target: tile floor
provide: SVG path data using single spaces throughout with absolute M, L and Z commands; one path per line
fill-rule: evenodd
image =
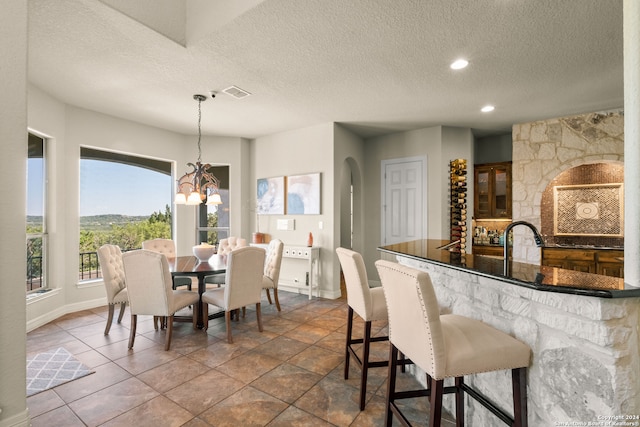
M 107 312 L 106 307 L 69 314 L 27 334 L 27 354 L 33 354 L 62 346 L 96 371 L 90 375 L 29 397 L 27 401 L 33 427 L 114 426 L 185 426 L 189 427 L 224 426 L 384 426 L 384 403 L 387 369 L 379 368 L 369 371 L 367 407 L 362 413 L 358 408 L 359 370 L 352 367 L 349 380 L 343 380 L 344 346 L 347 307 L 346 300 L 309 299 L 303 295 L 280 291 L 281 313 L 263 297 L 263 333 L 258 332 L 255 311 L 247 309 L 247 315 L 233 324 L 234 344 L 226 344 L 224 318 L 211 320 L 208 331 L 193 330 L 190 323 L 175 323 L 171 351 L 162 350 L 166 331 L 155 331 L 150 317 L 139 316 L 135 345 L 132 351 L 127 350 L 130 319 L 127 311 L 122 324 L 114 323 L 108 336 L 103 335 Z M 410 418 L 417 425 L 427 425 L 428 407 L 425 398 L 409 400 L 405 405 Z M 388 358 L 388 342 L 373 344 L 372 353 L 375 358 Z M 416 386 L 417 382 L 411 375 L 399 373 L 400 384 Z M 386 335 L 386 324 L 374 324 L 374 333 Z M 355 323 L 355 332 L 362 335 L 362 321 Z M 451 418 L 447 415 L 444 426 L 452 426 Z

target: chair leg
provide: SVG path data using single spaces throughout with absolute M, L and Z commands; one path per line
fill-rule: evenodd
M 203 326 L 205 331 L 209 330 L 208 329 L 208 323 L 209 319 L 208 312 L 208 303 L 204 302 L 203 301 L 201 306 L 202 312 L 202 317 L 204 325 Z
M 269 304 L 272 304 L 271 296 L 270 293 L 269 288 L 265 288 L 266 295 L 268 300 Z
M 365 406 L 366 394 L 367 379 L 369 366 L 369 359 L 372 321 L 365 321 L 365 327 L 363 343 L 362 368 L 361 370 L 360 393 L 360 411 L 364 410 Z
M 231 311 L 227 310 L 226 312 L 225 310 L 225 318 L 227 337 L 227 341 L 229 344 L 233 343 L 232 335 L 231 330 Z
M 278 292 L 277 288 L 274 288 L 273 290 L 275 303 L 278 311 L 281 311 L 281 309 L 278 296 Z
M 397 373 L 398 355 L 398 350 L 394 345 L 390 343 L 389 362 L 387 385 L 387 392 L 385 410 L 386 427 L 391 427 L 393 423 L 393 413 L 391 409 L 391 405 L 394 404 L 395 398 L 395 389 Z
M 165 341 L 165 351 L 168 351 L 170 348 L 171 340 L 172 336 L 173 322 L 174 317 L 173 314 L 165 318 L 167 322 L 167 329 Z
M 353 326 L 353 309 L 348 305 L 348 310 L 347 329 L 346 334 L 345 357 L 344 380 L 348 379 L 350 360 L 350 354 L 349 350 L 351 343 L 352 332 Z
M 159 317 L 157 316 L 153 316 L 154 329 L 157 331 L 158 329 L 158 325 Z
M 121 323 L 126 307 L 127 303 L 126 302 L 122 302 L 121 305 L 120 312 L 118 318 L 117 323 Z
M 464 427 L 464 391 L 463 389 L 464 381 L 463 377 L 455 377 L 455 387 L 456 417 L 456 427 Z
M 442 407 L 442 401 L 443 397 L 444 385 L 443 387 L 444 380 L 438 380 L 432 379 L 431 392 L 430 410 L 430 414 L 429 427 L 441 427 Z
M 193 310 L 192 323 L 193 329 L 197 329 L 197 325 L 198 313 L 200 309 L 200 304 L 197 303 L 193 305 Z
M 260 332 L 263 332 L 262 318 L 261 315 L 261 303 L 256 303 L 256 312 L 258 327 Z
M 130 334 L 129 341 L 128 349 L 132 349 L 134 344 L 136 332 L 137 322 L 137 315 L 133 314 L 131 316 Z
M 528 427 L 527 395 L 527 382 L 526 378 L 527 368 L 512 369 L 512 382 L 514 406 L 514 427 Z
M 110 330 L 111 325 L 113 320 L 114 310 L 114 306 L 113 304 L 109 304 L 108 309 L 108 317 L 106 326 L 104 331 L 104 335 L 108 335 Z

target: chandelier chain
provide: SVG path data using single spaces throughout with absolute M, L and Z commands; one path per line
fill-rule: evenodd
M 201 105 L 202 101 L 199 97 L 198 100 L 198 144 L 197 142 L 198 150 L 198 162 L 201 162 Z

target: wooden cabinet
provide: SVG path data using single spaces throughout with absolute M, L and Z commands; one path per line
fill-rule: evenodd
M 476 245 L 472 245 L 472 253 L 475 255 L 483 255 L 503 257 L 503 246 L 496 246 Z
M 511 218 L 512 214 L 511 175 L 511 162 L 501 162 L 503 163 L 480 164 L 474 166 L 474 217 L 477 219 Z
M 623 251 L 613 250 L 607 250 L 571 248 L 542 248 L 542 265 L 584 272 L 616 277 L 623 277 Z

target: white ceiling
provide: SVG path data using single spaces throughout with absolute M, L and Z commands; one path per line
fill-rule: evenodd
M 618 109 L 623 107 L 622 0 L 185 0 L 29 0 L 29 81 L 65 103 L 187 134 L 197 133 L 197 104 L 191 96 L 236 85 L 253 95 L 241 100 L 222 94 L 202 104 L 202 133 L 252 138 L 326 122 L 341 122 L 363 136 L 441 125 L 473 128 L 479 135 L 507 131 L 516 123 L 587 112 Z M 461 56 L 470 60 L 469 68 L 454 72 L 448 65 Z M 496 105 L 494 113 L 480 113 L 484 104 Z

